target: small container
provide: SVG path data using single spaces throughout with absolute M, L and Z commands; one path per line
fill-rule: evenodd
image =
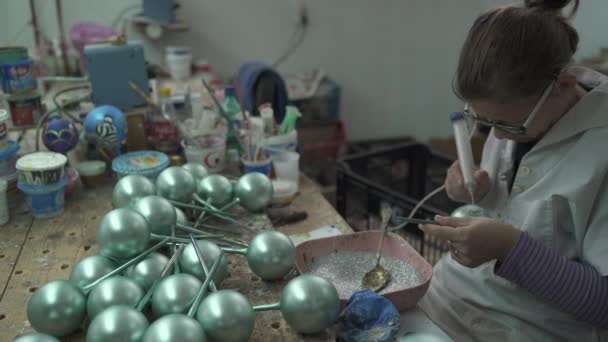
M 85 186 L 92 188 L 101 185 L 105 179 L 106 163 L 97 159 L 92 161 L 85 161 L 78 164 L 75 168 L 79 173 L 82 181 Z
M 16 173 L 16 155 L 20 148 L 20 145 L 14 141 L 10 140 L 6 140 L 2 149 L 0 149 L 0 177 L 12 175 Z
M 18 175 L 16 171 L 14 174 L 0 177 L 0 180 L 7 181 L 7 198 L 9 210 L 16 208 L 22 203 L 23 197 L 23 193 L 19 190 L 18 185 Z
M 269 176 L 270 174 L 272 164 L 272 160 L 269 158 L 259 161 L 252 161 L 248 159 L 242 158 L 241 157 L 241 161 L 243 165 L 243 170 L 244 174 L 257 172 Z
M 169 72 L 172 78 L 177 81 L 182 81 L 186 80 L 191 77 L 192 65 L 192 53 L 190 48 L 186 47 L 167 47 L 166 60 Z
M 43 111 L 40 94 L 36 92 L 30 93 L 32 94 L 17 96 L 10 96 L 8 99 L 9 108 L 13 126 L 18 127 L 27 127 L 35 125 L 38 121 Z
M 8 127 L 10 119 L 9 113 L 5 110 L 4 109 L 0 109 L 0 150 L 5 148 L 6 142 L 7 144 L 8 131 Z
M 10 219 L 8 204 L 7 193 L 8 187 L 8 183 L 5 179 L 0 179 L 0 225 L 4 225 L 8 223 Z
M 154 181 L 160 172 L 161 172 L 170 165 L 169 157 L 164 153 L 156 151 L 151 151 L 137 151 L 124 154 L 114 159 L 112 163 L 112 168 L 114 172 L 116 172 L 119 178 L 129 175 L 135 174 L 144 176 Z
M 26 201 L 34 218 L 50 218 L 61 214 L 64 210 L 65 196 L 65 187 L 67 180 L 65 176 L 58 181 L 52 184 L 40 185 L 25 184 L 20 182 L 18 184 L 19 189 L 26 194 Z
M 33 59 L 26 59 L 18 61 L 1 63 L 0 65 L 0 80 L 4 93 L 14 95 L 25 94 L 34 91 L 37 85 L 33 70 Z
M 19 176 L 19 182 L 28 185 L 47 185 L 56 183 L 63 178 L 65 174 L 64 169 L 68 159 L 63 154 L 52 152 L 35 152 L 26 155 L 18 159 L 16 165 Z
M 296 189 L 299 188 L 299 167 L 300 153 L 284 151 L 273 156 L 273 160 L 274 168 L 277 178 L 287 180 L 292 182 L 296 185 Z
M 273 197 L 272 204 L 275 206 L 286 206 L 290 204 L 294 200 L 297 195 L 298 191 L 298 186 L 293 182 L 287 180 L 279 179 L 272 181 L 273 187 Z

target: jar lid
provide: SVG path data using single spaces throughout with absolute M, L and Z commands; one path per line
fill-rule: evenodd
M 100 175 L 104 173 L 106 169 L 106 162 L 99 160 L 94 160 L 90 161 L 84 161 L 80 163 L 75 167 L 78 172 L 83 176 L 96 176 Z
M 169 164 L 169 157 L 164 153 L 156 151 L 151 151 L 137 151 L 124 154 L 114 159 L 112 163 L 112 170 L 121 174 L 145 174 L 159 172 L 166 168 Z
M 63 154 L 52 152 L 35 152 L 26 155 L 18 159 L 16 164 L 16 168 L 20 171 L 42 171 L 56 169 L 63 167 L 67 162 L 67 157 Z
M 20 148 L 20 146 L 17 142 L 10 140 L 9 139 L 6 143 L 6 147 L 0 150 L 0 160 L 4 160 L 12 158 L 16 155 Z

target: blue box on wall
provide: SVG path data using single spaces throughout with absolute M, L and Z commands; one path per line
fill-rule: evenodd
M 92 89 L 92 99 L 95 105 L 112 105 L 122 109 L 127 109 L 141 106 L 146 104 L 145 100 L 130 87 L 129 82 L 134 83 L 148 95 L 149 87 L 143 45 L 134 41 L 123 45 L 100 44 L 96 45 L 89 45 L 85 47 L 85 54 L 88 66 L 88 71 Z

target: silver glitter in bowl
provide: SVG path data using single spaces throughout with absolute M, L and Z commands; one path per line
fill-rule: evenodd
M 365 273 L 370 270 L 375 266 L 376 256 L 374 252 L 350 252 L 344 251 L 325 256 L 317 257 L 307 264 L 307 273 L 314 274 L 324 278 L 332 283 L 336 288 L 341 299 L 349 299 L 354 292 L 362 289 L 361 281 Z M 391 279 L 388 285 L 384 289 L 380 291 L 380 294 L 388 293 L 402 290 L 420 285 L 422 282 L 414 266 L 401 259 L 383 256 L 380 263 L 385 269 L 391 273 Z

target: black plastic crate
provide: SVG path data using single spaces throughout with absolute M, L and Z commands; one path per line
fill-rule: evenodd
M 407 216 L 421 199 L 444 183 L 446 172 L 454 160 L 431 151 L 425 144 L 410 142 L 382 149 L 349 156 L 339 161 L 337 169 L 337 184 L 336 205 L 339 212 L 355 230 L 379 229 L 379 213 L 381 205 L 387 204 L 392 206 L 395 216 Z M 433 264 L 447 251 L 447 246 L 427 236 L 414 225 L 409 225 L 396 232 L 406 238 L 420 254 Z M 460 205 L 448 198 L 445 192 L 441 192 L 425 203 L 417 212 L 416 218 L 431 218 L 435 215 L 447 215 Z

